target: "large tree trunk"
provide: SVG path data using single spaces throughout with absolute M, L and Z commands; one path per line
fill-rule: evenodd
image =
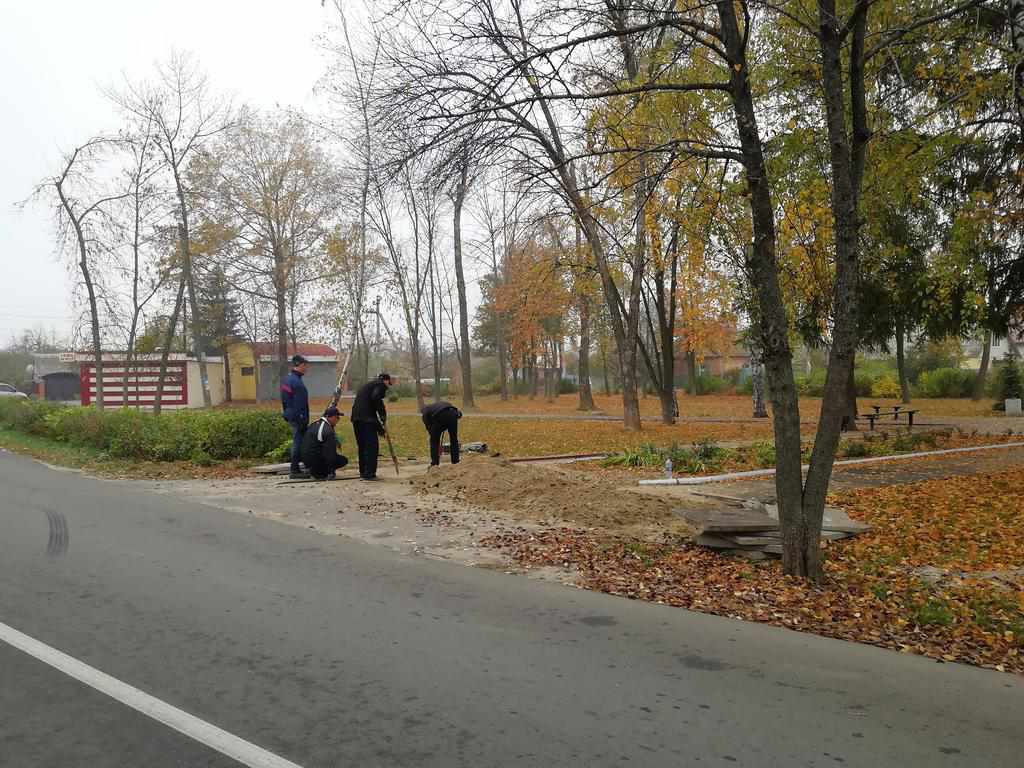
M 906 332 L 902 320 L 898 319 L 896 323 L 896 346 L 897 368 L 898 375 L 901 393 L 901 399 L 904 404 L 911 403 L 909 384 L 906 368 L 905 349 L 905 344 Z
M 857 396 L 854 367 L 851 363 L 846 374 L 845 384 L 843 388 L 843 408 L 841 418 L 841 431 L 857 431 L 856 421 L 858 413 L 857 402 Z
M 90 312 L 90 324 L 92 348 L 95 364 L 95 403 L 102 412 L 104 408 L 104 377 L 99 317 L 97 300 L 88 264 L 86 247 L 83 238 L 80 242 L 81 254 L 80 267 L 87 290 Z M 81 234 L 79 230 L 79 238 Z
M 176 165 L 174 167 L 174 173 L 179 203 L 181 221 L 178 226 L 178 230 L 182 254 L 182 266 L 186 279 L 189 307 L 193 321 L 192 325 L 194 342 L 199 363 L 201 384 L 204 407 L 210 407 L 212 402 L 210 392 L 206 356 L 205 352 L 206 342 L 202 332 L 202 324 L 197 302 L 192 257 L 190 246 L 190 235 L 188 221 L 188 210 L 182 185 Z
M 590 301 L 586 293 L 581 291 L 579 298 L 580 328 L 580 339 L 578 363 L 578 389 L 579 401 L 578 410 L 585 411 L 595 410 L 590 378 Z
M 225 401 L 230 403 L 233 399 L 232 390 L 232 384 L 230 368 L 230 358 L 227 344 L 222 347 L 224 379 L 225 395 Z
M 977 401 L 981 400 L 984 394 L 986 381 L 990 363 L 992 340 L 992 335 L 990 330 L 986 329 L 984 335 L 981 361 L 979 370 L 974 383 L 972 394 L 972 400 Z
M 463 392 L 462 403 L 464 410 L 476 410 L 472 386 L 471 351 L 466 284 L 463 267 L 462 240 L 462 212 L 468 185 L 467 174 L 467 164 L 464 162 L 461 168 L 461 174 L 454 198 L 454 241 L 453 245 L 460 319 L 459 333 L 462 348 L 461 367 Z
M 815 523 L 814 516 L 806 516 L 803 500 L 799 406 L 793 372 L 788 324 L 776 257 L 774 215 L 770 187 L 750 84 L 744 45 L 745 32 L 741 34 L 733 0 L 717 0 L 716 4 L 730 67 L 730 89 L 747 184 L 753 229 L 753 241 L 747 265 L 755 297 L 756 322 L 762 337 L 758 342 L 763 352 L 773 410 L 773 424 L 776 448 L 776 493 L 783 536 L 783 569 L 786 574 L 820 578 L 820 530 L 822 507 Z
M 610 376 L 608 364 L 606 344 L 602 344 L 600 348 L 602 363 L 602 368 L 604 391 L 605 395 L 610 397 L 612 393 L 611 389 Z
M 751 344 L 751 353 L 750 358 L 752 386 L 752 412 L 753 418 L 767 418 L 768 414 L 766 406 L 764 372 L 761 353 L 756 344 Z
M 687 393 L 692 396 L 698 395 L 698 376 L 696 358 L 695 352 L 691 350 L 685 353 L 685 358 L 687 369 Z
M 850 113 L 852 121 L 852 139 L 847 127 L 842 61 L 844 33 L 840 30 L 835 0 L 819 0 L 819 46 L 821 53 L 822 89 L 828 134 L 832 180 L 831 206 L 835 235 L 835 280 L 833 290 L 833 332 L 823 402 L 803 492 L 803 500 L 796 525 L 783 523 L 783 572 L 817 581 L 823 576 L 820 537 L 823 511 L 844 415 L 849 415 L 850 399 L 843 394 L 850 389 L 857 341 L 859 199 L 868 139 L 863 63 L 867 2 L 859 2 L 852 16 L 849 52 Z M 780 517 L 783 504 L 780 496 Z
M 277 351 L 278 361 L 277 370 L 278 378 L 277 383 L 279 387 L 286 380 L 289 369 L 288 343 L 287 294 L 278 286 L 275 299 L 277 315 Z
M 417 403 L 417 410 L 421 412 L 425 404 L 422 383 L 419 335 L 417 331 L 413 336 L 411 347 L 411 354 L 414 373 L 414 384 Z
M 185 283 L 186 279 L 183 271 L 180 278 L 174 306 L 166 331 L 161 355 L 154 409 L 154 414 L 161 414 L 162 404 L 169 354 L 174 341 L 175 331 L 182 308 L 184 300 Z
M 498 360 L 500 399 L 505 402 L 509 399 L 508 382 L 508 366 L 507 353 L 501 325 L 500 315 L 496 315 L 496 334 L 497 338 L 496 349 Z

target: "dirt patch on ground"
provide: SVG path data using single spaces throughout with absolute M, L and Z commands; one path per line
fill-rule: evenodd
M 469 456 L 458 465 L 445 465 L 431 469 L 427 475 L 413 479 L 411 483 L 418 492 L 446 497 L 452 500 L 504 513 L 510 516 L 533 521 L 569 522 L 588 527 L 615 528 L 657 525 L 674 527 L 683 524 L 674 512 L 671 500 L 653 497 L 622 488 L 599 477 L 583 478 L 554 467 L 522 465 L 499 458 Z

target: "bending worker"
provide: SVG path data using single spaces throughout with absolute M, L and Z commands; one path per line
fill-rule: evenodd
M 290 479 L 306 477 L 301 471 L 300 464 L 302 441 L 309 422 L 308 390 L 302 380 L 307 368 L 307 361 L 302 355 L 296 354 L 291 358 L 292 370 L 280 388 L 283 413 L 283 418 L 291 425 L 293 439 L 290 457 Z
M 452 464 L 459 464 L 460 452 L 460 447 L 458 439 L 458 422 L 463 414 L 458 408 L 446 401 L 440 401 L 423 407 L 422 418 L 429 435 L 431 466 L 437 466 L 440 462 L 440 450 L 441 438 L 444 432 L 448 432 L 450 443 L 450 451 Z
M 352 406 L 351 418 L 358 448 L 359 473 L 362 480 L 376 480 L 377 465 L 379 450 L 379 436 L 384 436 L 387 417 L 384 401 L 392 380 L 388 373 L 381 373 L 378 377 L 366 383 L 358 390 Z
M 348 458 L 337 453 L 338 441 L 335 430 L 341 414 L 336 407 L 328 407 L 321 418 L 308 427 L 303 438 L 301 453 L 302 460 L 314 480 L 334 480 L 336 470 L 345 467 L 348 463 Z

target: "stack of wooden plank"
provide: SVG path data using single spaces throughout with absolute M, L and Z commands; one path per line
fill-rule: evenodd
M 782 541 L 777 506 L 770 502 L 711 494 L 700 494 L 725 503 L 717 509 L 684 510 L 680 513 L 697 532 L 693 538 L 695 544 L 729 552 L 750 559 L 763 559 L 770 556 L 780 556 L 782 552 Z M 870 530 L 870 526 L 850 519 L 840 508 L 826 506 L 823 521 L 822 540 L 838 540 L 850 537 Z

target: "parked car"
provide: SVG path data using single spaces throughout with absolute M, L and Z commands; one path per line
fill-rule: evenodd
M 10 397 L 24 399 L 29 399 L 25 393 L 21 392 L 11 385 L 4 383 L 0 383 L 0 398 L 5 397 Z

